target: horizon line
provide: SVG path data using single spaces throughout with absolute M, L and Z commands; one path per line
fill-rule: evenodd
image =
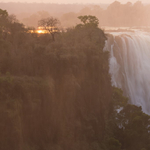
M 115 0 L 114 1 L 110 3 L 96 2 L 90 3 L 92 2 L 88 2 L 86 3 L 82 2 L 80 3 L 78 2 L 74 3 L 76 2 L 70 3 L 63 3 L 49 2 L 11 2 L 13 1 L 8 2 L 0 1 L 0 3 L 23 3 L 30 4 L 34 3 L 39 4 L 74 4 L 79 5 L 92 4 L 105 4 L 106 5 L 111 4 L 115 2 Z M 150 4 L 150 2 L 142 2 L 142 4 Z M 127 4 L 129 2 L 131 1 L 129 1 L 125 3 L 119 2 L 122 4 Z M 135 2 L 130 2 L 133 4 L 137 2 L 138 2 L 138 0 Z

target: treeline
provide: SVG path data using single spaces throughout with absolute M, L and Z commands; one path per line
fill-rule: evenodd
M 27 26 L 32 26 L 36 27 L 37 25 L 38 20 L 39 20 L 46 17 L 50 16 L 54 16 L 60 19 L 62 15 L 71 12 L 77 13 L 79 12 L 84 8 L 88 6 L 92 6 L 94 5 L 84 4 L 62 4 L 44 3 L 16 3 L 10 2 L 6 3 L 0 2 L 1 9 L 7 10 L 9 13 L 10 14 L 15 14 L 19 20 Z M 66 26 L 66 22 L 65 24 L 63 24 L 65 27 L 72 26 L 76 24 L 76 22 L 69 21 L 70 23 Z M 102 8 L 104 8 L 108 6 L 104 4 L 100 4 Z M 75 20 L 77 20 L 76 18 Z M 66 19 L 65 21 L 67 21 Z
M 109 52 L 103 52 L 103 48 L 105 43 L 106 37 L 103 31 L 97 27 L 98 23 L 97 19 L 93 22 L 88 21 L 79 25 L 74 28 L 69 29 L 65 32 L 56 34 L 54 42 L 49 34 L 42 35 L 29 33 L 25 27 L 16 20 L 14 16 L 9 16 L 6 10 L 0 10 L 0 22 L 4 22 L 0 24 L 0 80 L 0 149 L 3 150 L 66 150 L 70 149 L 87 150 L 119 150 L 123 149 L 130 150 L 146 150 L 150 149 L 149 141 L 150 137 L 149 126 L 150 117 L 142 112 L 140 107 L 127 104 L 127 100 L 119 89 L 112 88 L 110 79 L 108 62 L 109 56 Z M 95 18 L 91 16 L 80 17 L 81 21 L 85 18 L 90 20 L 90 17 Z
M 73 25 L 73 23 L 78 23 L 76 19 L 77 16 L 82 15 L 92 15 L 96 16 L 99 20 L 99 24 L 100 26 L 119 27 L 124 27 L 143 26 L 150 26 L 150 4 L 145 5 L 140 2 L 142 1 L 137 1 L 137 2 L 133 4 L 130 2 L 129 2 L 125 4 L 121 4 L 120 2 L 116 1 L 111 4 L 105 9 L 98 5 L 92 6 L 88 6 L 84 8 L 77 13 L 73 12 L 73 11 L 69 13 L 63 14 L 60 18 L 62 22 L 63 22 L 65 26 L 69 25 Z
M 79 23 L 79 20 L 76 18 L 81 15 L 92 15 L 96 16 L 99 20 L 99 25 L 102 26 L 124 27 L 143 26 L 150 26 L 150 4 L 143 4 L 139 1 L 138 1 L 133 4 L 130 2 L 123 4 L 117 1 L 116 1 L 109 5 L 101 5 L 103 4 L 96 5 L 92 5 L 66 4 L 61 4 L 63 5 L 55 4 L 46 4 L 30 3 L 32 4 L 26 3 L 1 3 L 1 8 L 6 9 L 12 14 L 18 15 L 17 16 L 17 18 L 27 26 L 32 26 L 37 27 L 37 23 L 39 19 L 45 18 L 49 16 L 54 16 L 58 18 L 61 22 L 62 27 L 70 27 L 75 25 Z

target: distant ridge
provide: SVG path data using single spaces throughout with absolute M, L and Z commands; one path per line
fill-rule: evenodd
M 0 2 L 0 8 L 2 9 L 6 9 L 10 14 L 14 13 L 12 14 L 18 14 L 24 12 L 33 13 L 38 11 L 42 11 L 42 10 L 46 11 L 50 13 L 61 13 L 74 12 L 78 12 L 86 6 L 91 5 L 97 5 L 101 6 L 101 8 L 105 9 L 109 5 L 103 4 L 77 4 L 79 3 L 73 4 L 65 4 L 49 3 L 27 3 L 23 2 L 25 3 L 17 2 Z

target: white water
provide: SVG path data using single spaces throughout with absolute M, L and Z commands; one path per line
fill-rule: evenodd
M 122 89 L 125 95 L 130 98 L 130 103 L 134 104 L 138 106 L 142 106 L 143 111 L 148 114 L 150 114 L 150 34 L 142 32 L 129 32 L 127 33 L 112 33 L 109 37 L 106 44 L 105 49 L 110 51 L 110 58 L 109 62 L 110 68 L 109 73 L 110 71 L 111 77 L 112 85 Z

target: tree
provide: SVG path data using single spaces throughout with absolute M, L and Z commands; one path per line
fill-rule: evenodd
M 5 17 L 9 16 L 8 15 L 8 12 L 5 10 L 0 9 L 0 18 Z
M 60 23 L 58 19 L 53 17 L 47 17 L 49 18 L 42 19 L 38 21 L 38 26 L 41 26 L 42 27 L 50 33 L 52 37 L 52 40 L 55 41 L 55 35 L 58 31 L 58 29 L 57 28 Z
M 10 38 L 10 35 L 13 35 L 12 41 L 13 40 L 15 39 L 14 36 L 16 34 L 21 31 L 22 32 L 26 31 L 25 30 L 24 25 L 20 23 L 19 22 L 16 18 L 16 16 L 14 15 L 9 15 L 7 11 L 5 10 L 0 9 L 0 32 L 1 38 L 5 40 L 7 36 L 8 37 L 9 36 Z
M 149 139 L 150 137 L 150 116 L 142 112 L 142 108 L 134 105 L 128 104 L 127 98 L 123 96 L 123 92 L 119 89 L 115 88 L 113 88 L 113 95 L 112 102 L 110 106 L 110 117 L 108 121 L 108 135 L 112 138 L 114 138 L 119 141 L 118 145 L 117 143 L 118 142 L 112 139 L 107 141 L 109 142 L 108 144 L 109 150 L 114 147 L 115 150 L 116 150 L 116 147 L 113 146 L 118 146 L 119 149 L 119 144 L 120 142 L 122 146 L 120 147 L 123 149 L 133 149 L 140 150 L 143 148 L 150 149 Z
M 0 9 L 0 30 L 4 30 L 3 29 L 7 21 L 8 14 L 9 13 L 5 10 Z
M 81 21 L 83 24 L 79 24 L 79 26 L 89 26 L 98 27 L 99 23 L 99 19 L 98 21 L 97 17 L 89 15 L 88 16 L 86 15 L 84 16 L 80 16 L 78 17 Z

